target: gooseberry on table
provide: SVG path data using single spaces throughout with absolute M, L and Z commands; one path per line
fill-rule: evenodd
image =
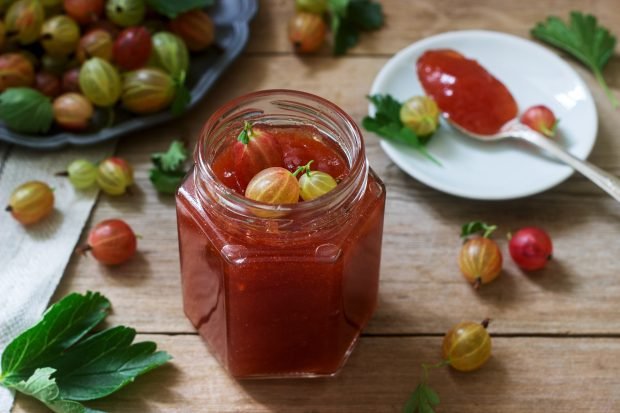
M 80 39 L 80 28 L 74 20 L 65 15 L 58 15 L 46 20 L 43 25 L 41 31 L 41 43 L 48 55 L 55 57 L 69 55 L 75 51 Z
M 104 13 L 104 0 L 64 0 L 64 4 L 63 4 L 65 12 L 79 24 L 84 25 L 98 21 Z
M 116 103 L 120 96 L 122 91 L 121 79 L 117 69 L 108 62 L 100 58 L 94 57 L 85 62 L 80 69 L 79 80 L 80 89 L 85 96 L 93 103 L 98 106 L 106 107 L 111 106 Z
M 327 30 L 327 25 L 322 17 L 316 14 L 304 12 L 298 12 L 290 19 L 288 27 L 288 33 L 289 39 L 293 46 L 296 53 L 312 53 L 318 51 L 325 41 Z
M 146 10 L 146 5 L 145 0 L 107 0 L 106 7 L 106 15 L 108 19 L 119 26 L 124 27 L 134 26 L 140 24 L 144 17 Z
M 169 106 L 175 95 L 175 83 L 171 77 L 165 71 L 155 68 L 144 68 L 123 74 L 123 89 L 121 97 L 121 101 L 124 107 L 133 113 L 142 114 L 153 113 L 161 110 Z
M 30 86 L 33 84 L 35 77 L 34 68 L 31 62 L 26 57 L 19 53 L 8 53 L 0 55 L 0 92 L 10 87 L 17 87 Z
M 245 192 L 245 196 L 250 199 L 261 202 L 274 205 L 285 204 L 293 204 L 299 202 L 300 190 L 298 180 L 289 170 L 281 167 L 270 167 L 257 173 L 248 184 Z
M 75 189 L 86 189 L 95 185 L 97 178 L 97 166 L 92 162 L 82 159 L 78 159 L 71 162 L 68 166 L 66 172 L 62 172 L 56 175 L 67 176 Z
M 487 330 L 489 320 L 485 320 L 481 323 L 467 322 L 461 322 L 448 331 L 444 338 L 442 348 L 442 354 L 445 361 L 454 369 L 465 372 L 476 370 L 486 363 L 490 356 L 492 348 L 490 335 Z
M 97 184 L 106 194 L 115 196 L 122 195 L 127 192 L 128 188 L 134 183 L 133 174 L 133 167 L 125 160 L 118 157 L 109 157 L 100 162 L 98 166 L 97 177 Z
M 61 128 L 72 131 L 81 131 L 87 128 L 95 110 L 89 100 L 79 93 L 70 92 L 59 96 L 54 100 L 53 104 L 54 118 L 56 122 Z
M 78 247 L 75 251 L 82 253 L 90 252 L 95 259 L 101 263 L 107 265 L 118 265 L 127 261 L 135 255 L 137 247 L 137 238 L 131 227 L 125 222 L 119 219 L 109 219 L 98 223 L 89 233 L 86 245 Z
M 114 62 L 123 69 L 128 70 L 134 70 L 142 67 L 148 62 L 152 49 L 152 45 L 151 36 L 147 29 L 143 27 L 131 27 L 122 31 L 115 40 L 113 48 L 113 52 Z
M 39 181 L 29 181 L 16 188 L 11 195 L 8 205 L 5 210 L 11 213 L 14 218 L 22 224 L 26 225 L 35 223 L 41 220 L 47 216 L 52 212 L 54 204 L 54 195 L 52 190 L 46 183 Z
M 77 58 L 82 63 L 93 57 L 97 57 L 109 61 L 111 60 L 113 52 L 113 39 L 109 32 L 102 29 L 96 29 L 88 32 L 80 39 L 77 50 Z
M 275 137 L 263 128 L 258 125 L 253 125 L 249 122 L 245 122 L 242 130 L 233 146 L 234 166 L 235 175 L 241 187 L 245 187 L 260 171 L 270 167 L 284 167 L 282 149 Z
M 190 51 L 200 51 L 205 49 L 211 45 L 214 41 L 215 35 L 215 28 L 211 19 L 207 13 L 200 9 L 196 9 L 181 14 L 170 22 L 170 30 L 175 34 L 181 37 Z
M 41 28 L 44 20 L 44 10 L 42 5 L 39 0 L 18 0 L 11 5 L 7 11 L 4 21 L 6 28 L 6 35 L 9 40 L 15 39 L 22 44 L 28 44 L 33 43 L 38 40 L 41 32 Z
M 548 137 L 553 137 L 556 133 L 558 122 L 559 122 L 552 110 L 543 105 L 537 105 L 528 108 L 523 114 L 520 119 L 521 123 L 525 124 L 532 129 Z
M 458 263 L 462 273 L 466 280 L 473 284 L 474 288 L 478 289 L 480 285 L 489 283 L 495 279 L 501 273 L 503 260 L 501 252 L 496 242 L 488 237 L 497 227 L 479 221 L 475 221 L 467 224 L 463 225 L 461 237 L 466 238 L 465 242 L 461 248 L 458 259 Z M 467 238 L 480 232 L 484 233 L 481 236 L 476 236 Z
M 439 109 L 436 103 L 431 97 L 425 96 L 414 96 L 403 103 L 400 110 L 400 119 L 403 124 L 415 132 L 419 139 L 424 142 L 428 140 L 437 129 L 439 125 Z
M 519 267 L 525 270 L 530 271 L 538 270 L 544 268 L 549 260 L 552 258 L 553 248 L 552 242 L 550 237 L 543 229 L 536 227 L 526 227 L 519 230 L 510 237 L 509 246 L 509 251 L 512 258 Z
M 490 320 L 486 319 L 480 323 L 470 322 L 461 322 L 453 326 L 444 337 L 442 345 L 442 361 L 435 364 L 422 364 L 423 373 L 421 381 L 406 403 L 404 409 L 404 413 L 413 413 L 432 410 L 439 402 L 439 396 L 428 384 L 429 370 L 444 367 L 449 365 L 457 371 L 468 372 L 476 370 L 483 366 L 491 356 L 492 348 L 492 340 L 487 330 Z M 423 411 L 420 406 L 427 406 Z

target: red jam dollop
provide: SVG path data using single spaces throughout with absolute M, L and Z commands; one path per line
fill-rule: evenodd
M 417 61 L 417 75 L 426 93 L 434 99 L 446 118 L 466 130 L 483 135 L 489 135 L 497 133 L 503 125 L 517 116 L 518 108 L 515 100 L 505 85 L 496 78 L 475 60 L 467 58 L 458 52 L 450 49 L 427 50 Z

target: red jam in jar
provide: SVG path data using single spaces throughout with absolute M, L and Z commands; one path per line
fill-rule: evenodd
M 504 125 L 517 116 L 518 107 L 508 88 L 475 60 L 469 59 L 452 49 L 427 50 L 417 61 L 417 75 L 426 93 L 434 99 L 446 118 L 469 131 L 483 135 L 489 135 L 499 132 Z
M 338 107 L 316 96 L 296 91 L 270 90 L 249 94 L 230 102 L 215 113 L 206 124 L 195 153 L 195 164 L 177 193 L 177 209 L 184 308 L 186 314 L 208 344 L 212 352 L 235 378 L 332 376 L 344 365 L 360 334 L 375 309 L 378 289 L 385 196 L 385 187 L 368 165 L 360 132 L 354 121 Z M 235 180 L 234 153 L 231 149 L 246 121 L 266 130 L 276 138 L 282 150 L 284 166 L 291 171 L 313 160 L 312 169 L 327 172 L 339 181 L 337 187 L 319 198 L 294 204 L 268 205 L 243 197 L 244 187 Z

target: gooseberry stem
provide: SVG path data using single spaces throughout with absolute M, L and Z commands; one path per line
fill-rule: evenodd
M 489 318 L 485 318 L 481 323 L 482 326 L 486 329 L 487 329 L 490 323 L 491 319 Z
M 237 140 L 245 145 L 249 144 L 250 136 L 252 128 L 252 126 L 250 122 L 246 121 L 244 121 L 244 126 L 237 139 Z
M 305 173 L 309 176 L 311 176 L 310 171 L 311 173 L 310 166 L 314 161 L 315 160 L 310 160 L 306 165 L 298 167 L 293 174 L 294 177 L 298 177 L 297 176 L 299 172 Z
M 56 173 L 55 172 L 54 176 L 63 177 L 68 177 L 69 175 L 68 171 L 61 171 Z
M 5 211 L 8 212 L 12 212 L 12 208 L 9 204 L 7 207 L 6 205 Z
M 429 370 L 434 369 L 441 368 L 450 364 L 450 360 L 441 360 L 440 362 L 433 364 L 422 363 L 421 365 L 423 369 L 422 382 L 425 383 L 428 381 Z
M 78 246 L 75 250 L 75 251 L 77 254 L 86 255 L 87 252 L 93 249 L 92 248 L 90 245 L 86 244 L 84 245 Z

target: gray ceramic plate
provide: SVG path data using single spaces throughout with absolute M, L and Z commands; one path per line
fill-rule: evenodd
M 254 16 L 258 8 L 257 0 L 217 0 L 215 5 L 208 10 L 216 26 L 216 42 L 221 50 L 211 50 L 191 56 L 191 65 L 186 81 L 191 91 L 191 102 L 188 109 L 194 106 L 209 90 L 224 71 L 241 53 L 249 38 L 249 22 Z M 159 124 L 176 118 L 169 110 L 146 116 L 135 116 L 121 110 L 117 110 L 116 120 L 113 126 L 104 128 L 91 133 L 70 133 L 55 129 L 47 135 L 34 136 L 21 134 L 10 131 L 0 122 L 0 140 L 22 146 L 38 149 L 54 149 L 69 145 L 90 145 L 111 139 L 132 132 Z

